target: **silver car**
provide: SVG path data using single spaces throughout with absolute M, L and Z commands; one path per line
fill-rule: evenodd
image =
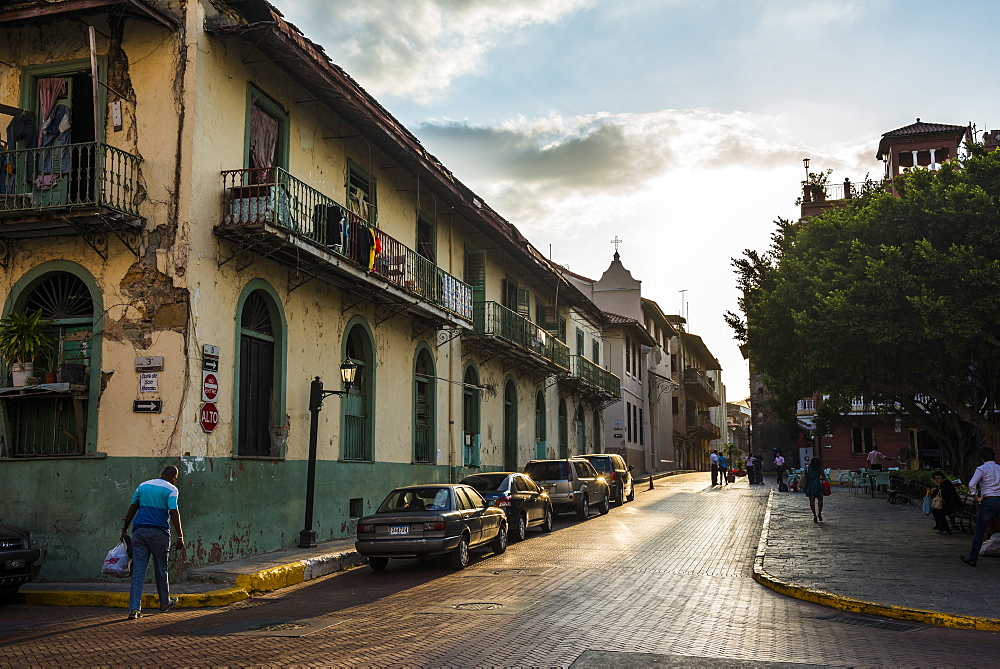
M 525 466 L 524 473 L 549 495 L 555 513 L 575 512 L 581 520 L 586 520 L 590 515 L 591 508 L 595 508 L 603 515 L 610 511 L 610 489 L 604 477 L 586 460 L 577 457 L 557 460 L 532 460 Z

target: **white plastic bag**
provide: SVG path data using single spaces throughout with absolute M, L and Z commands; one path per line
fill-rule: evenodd
M 131 560 L 127 554 L 127 548 L 124 540 L 109 551 L 104 561 L 102 569 L 102 574 L 114 576 L 121 578 L 128 578 L 131 574 Z
M 994 534 L 991 538 L 983 543 L 979 555 L 986 557 L 1000 557 L 1000 532 Z

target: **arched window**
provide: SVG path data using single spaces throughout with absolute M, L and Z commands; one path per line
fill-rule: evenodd
M 504 407 L 503 430 L 504 454 L 504 466 L 506 471 L 518 471 L 517 419 L 517 392 L 513 381 L 508 379 L 505 383 L 504 390 Z
M 463 378 L 463 408 L 462 412 L 463 448 L 463 464 L 467 467 L 481 465 L 480 450 L 480 402 L 479 377 L 474 366 L 470 364 L 466 368 Z
M 578 406 L 575 417 L 576 442 L 577 448 L 577 456 L 586 453 L 586 436 L 585 409 L 582 402 Z
M 25 383 L 39 387 L 31 395 L 4 402 L 2 408 L 7 421 L 1 421 L 3 455 L 11 457 L 86 455 L 89 444 L 96 443 L 96 414 L 95 410 L 99 375 L 94 373 L 100 366 L 100 346 L 95 334 L 95 315 L 99 310 L 99 294 L 80 277 L 69 271 L 43 271 L 25 277 L 25 286 L 15 286 L 11 312 L 40 315 L 40 319 L 51 322 L 46 333 L 52 345 L 32 360 L 25 360 L 33 366 Z
M 350 461 L 373 461 L 374 424 L 375 368 L 374 343 L 366 323 L 360 319 L 352 319 L 347 328 L 344 345 L 345 349 L 344 355 L 358 366 L 355 381 L 349 394 L 342 397 L 342 459 Z
M 436 385 L 434 361 L 428 348 L 422 346 L 417 352 L 414 371 L 414 403 L 413 426 L 413 462 L 418 463 L 430 463 L 434 462 L 435 432 L 435 417 Z
M 546 405 L 543 393 L 540 391 L 536 391 L 535 414 L 535 459 L 543 459 L 547 458 L 546 427 Z
M 275 298 L 267 289 L 256 288 L 247 293 L 242 302 L 239 316 L 238 389 L 235 410 L 237 455 L 245 457 L 278 457 L 282 455 L 278 440 L 274 439 L 275 427 L 284 423 L 281 372 L 283 323 L 279 306 Z
M 564 458 L 569 457 L 568 435 L 568 423 L 567 408 L 565 399 L 560 398 L 558 409 L 559 454 L 559 457 Z

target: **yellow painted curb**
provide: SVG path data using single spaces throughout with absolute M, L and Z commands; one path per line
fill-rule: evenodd
M 236 587 L 256 592 L 264 592 L 276 590 L 303 582 L 305 574 L 305 562 L 296 562 L 277 567 L 263 570 L 247 575 L 237 576 L 235 583 Z
M 776 578 L 769 574 L 764 567 L 769 525 L 774 491 L 770 490 L 762 530 L 754 563 L 753 574 L 754 580 L 766 587 L 781 594 L 805 601 L 849 612 L 900 620 L 914 621 L 942 627 L 988 631 L 1000 631 L 1000 619 L 954 614 L 882 604 L 839 595 L 827 591 L 802 586 Z
M 129 597 L 128 592 L 76 591 L 41 591 L 21 591 L 27 605 L 81 606 L 127 608 Z M 178 594 L 178 608 L 191 608 L 227 605 L 248 598 L 251 594 L 246 590 L 237 586 L 203 593 Z M 144 593 L 142 600 L 143 608 L 155 609 L 159 607 L 159 599 L 156 594 Z

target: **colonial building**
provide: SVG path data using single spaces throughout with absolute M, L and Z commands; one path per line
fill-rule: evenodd
M 520 469 L 528 459 L 603 450 L 603 409 L 620 398 L 621 381 L 604 367 L 603 312 L 507 222 L 463 184 L 381 105 L 264 0 L 185 2 L 178 0 L 27 1 L 0 8 L 0 110 L 7 128 L 0 172 L 0 289 L 6 296 L 3 313 L 40 313 L 51 346 L 34 358 L 32 377 L 0 392 L 0 503 L 5 521 L 30 527 L 49 552 L 42 578 L 90 578 L 103 551 L 114 542 L 133 489 L 169 464 L 177 465 L 187 544 L 175 571 L 293 545 L 303 529 L 306 472 L 310 459 L 310 410 L 322 402 L 315 427 L 316 506 L 312 529 L 320 540 L 343 536 L 397 484 L 457 480 L 471 471 Z M 314 381 L 342 394 L 323 398 Z M 341 368 L 353 371 L 350 388 L 341 383 Z

